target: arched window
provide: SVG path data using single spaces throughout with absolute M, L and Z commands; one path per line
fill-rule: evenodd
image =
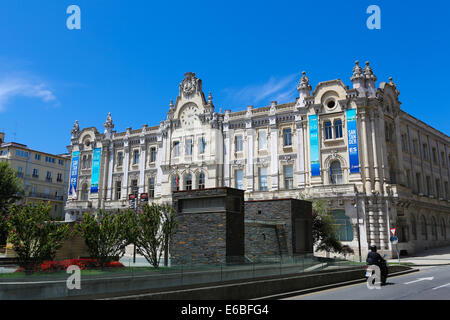
M 341 165 L 339 161 L 333 161 L 330 166 L 330 178 L 331 184 L 342 184 L 342 172 Z
M 185 177 L 185 190 L 192 190 L 192 176 L 191 174 L 187 174 Z
M 432 234 L 433 240 L 437 240 L 437 223 L 435 217 L 432 217 Z
M 335 133 L 335 138 L 341 138 L 343 137 L 342 124 L 342 120 L 338 119 L 334 121 Z
M 198 189 L 204 189 L 205 187 L 205 175 L 202 171 L 198 176 Z
M 411 227 L 412 235 L 414 240 L 417 240 L 417 229 L 416 220 L 414 216 L 411 216 Z
M 446 239 L 446 226 L 445 221 L 442 217 L 441 222 L 441 235 L 443 239 Z
M 427 225 L 425 217 L 422 214 L 421 219 L 421 231 L 422 237 L 424 240 L 428 240 L 427 227 Z
M 88 199 L 88 188 L 87 184 L 83 184 L 81 192 L 81 200 L 83 201 L 87 201 Z
M 332 126 L 331 121 L 327 121 L 324 123 L 325 131 L 325 138 L 326 140 L 331 139 L 332 139 Z
M 337 227 L 338 236 L 340 241 L 352 241 L 354 237 L 353 228 L 351 224 L 350 218 L 346 215 L 344 210 L 335 210 L 331 212 L 334 219 L 334 223 Z
M 179 191 L 180 187 L 179 175 L 178 174 L 172 177 L 172 191 Z

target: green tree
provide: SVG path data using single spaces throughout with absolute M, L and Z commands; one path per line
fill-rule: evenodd
M 53 220 L 50 216 L 51 207 L 49 204 L 39 203 L 40 204 L 15 205 L 11 205 L 10 210 L 10 214 L 7 216 L 6 221 L 8 228 L 8 241 L 13 244 L 14 251 L 16 252 L 19 265 L 24 268 L 26 272 L 30 272 L 43 262 L 49 260 L 53 260 L 56 254 L 56 250 L 60 248 L 63 240 L 67 237 L 70 225 Z
M 318 200 L 316 199 L 312 201 L 312 215 L 313 225 L 312 229 L 313 237 L 313 244 L 318 251 L 322 251 L 340 253 L 342 252 L 342 244 L 339 239 L 336 225 L 333 217 L 330 211 L 327 201 L 323 200 Z
M 5 219 L 8 214 L 10 206 L 16 201 L 21 198 L 22 189 L 21 191 L 20 180 L 16 176 L 16 172 L 11 168 L 7 162 L 0 162 L 0 244 L 5 243 L 7 234 L 7 226 L 5 222 Z
M 141 211 L 135 217 L 135 230 L 133 241 L 137 248 L 137 252 L 145 257 L 148 262 L 156 268 L 158 268 L 162 254 L 168 251 L 168 246 L 171 239 L 177 228 L 177 224 L 174 218 L 175 209 L 168 204 L 160 205 L 153 203 L 149 205 L 144 204 Z
M 125 253 L 125 248 L 129 243 L 130 221 L 130 214 L 133 214 L 129 210 L 125 211 L 119 211 L 116 213 L 106 212 L 101 210 L 95 215 L 88 213 L 84 213 L 82 221 L 77 226 L 77 231 L 83 238 L 87 246 L 91 258 L 96 259 L 99 266 L 103 267 L 110 262 L 119 260 Z

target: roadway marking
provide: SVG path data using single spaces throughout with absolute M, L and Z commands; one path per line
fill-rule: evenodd
M 434 290 L 445 287 L 450 286 L 450 283 L 447 283 L 447 284 L 437 287 L 433 288 L 433 290 Z
M 418 282 L 423 281 L 431 281 L 435 278 L 433 277 L 428 277 L 426 278 L 420 278 L 416 280 L 405 283 L 403 284 L 409 284 Z
M 325 290 L 321 290 L 316 292 L 306 293 L 308 294 L 302 294 L 295 296 L 283 298 L 280 300 L 295 300 L 302 297 L 310 296 L 319 294 L 324 293 L 328 293 L 334 291 L 336 291 L 342 289 L 349 288 L 357 286 L 361 286 L 365 285 L 366 280 L 362 283 L 358 283 L 350 285 L 342 286 Z M 405 276 L 409 275 L 409 273 L 405 274 L 404 274 L 389 276 L 388 274 L 388 280 L 394 278 Z M 425 271 L 430 268 L 422 268 L 418 271 L 414 272 L 420 273 Z M 432 268 L 434 267 L 429 267 Z

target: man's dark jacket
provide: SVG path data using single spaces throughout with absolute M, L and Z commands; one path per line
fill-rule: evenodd
M 381 256 L 381 255 L 376 252 L 371 252 L 373 251 L 369 252 L 367 257 L 366 262 L 370 265 L 376 265 L 380 267 L 381 267 L 384 260 Z

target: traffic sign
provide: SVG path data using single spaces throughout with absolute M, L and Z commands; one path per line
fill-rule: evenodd
M 396 236 L 391 236 L 390 238 L 390 242 L 392 242 L 392 244 L 397 244 L 398 242 L 398 237 Z
M 137 196 L 137 194 L 129 194 L 129 200 L 132 200 L 136 198 Z
M 396 230 L 396 228 L 391 228 L 390 231 L 391 232 L 393 236 L 395 236 Z
M 148 193 L 143 193 L 141 194 L 140 195 L 140 199 L 143 200 L 147 201 L 148 199 Z

